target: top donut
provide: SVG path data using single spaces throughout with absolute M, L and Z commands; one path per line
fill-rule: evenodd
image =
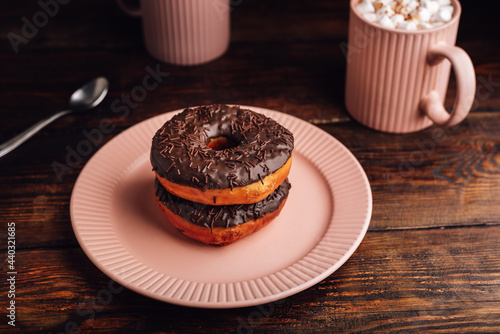
M 156 133 L 152 140 L 151 159 L 153 169 L 168 191 L 171 184 L 207 192 L 211 190 L 233 190 L 254 184 L 260 184 L 264 186 L 275 178 L 278 171 L 291 163 L 292 151 L 294 147 L 293 134 L 275 121 L 264 115 L 237 106 L 217 105 L 210 105 L 186 109 L 165 123 Z M 173 190 L 175 195 L 194 201 L 223 205 L 232 203 L 221 202 L 211 197 L 205 200 L 189 198 L 189 194 L 178 194 Z M 284 179 L 282 175 L 273 185 L 266 190 L 274 191 Z M 288 176 L 289 165 L 286 172 Z

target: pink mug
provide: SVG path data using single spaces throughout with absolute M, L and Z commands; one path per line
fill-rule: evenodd
M 360 123 L 377 130 L 394 133 L 405 133 L 419 131 L 432 125 L 451 126 L 458 124 L 468 115 L 474 101 L 476 85 L 474 68 L 470 58 L 464 50 L 455 46 L 461 10 L 458 0 L 451 0 L 455 10 L 452 19 L 441 26 L 422 30 L 403 30 L 383 27 L 375 23 L 370 22 L 357 12 L 356 6 L 361 0 L 351 0 L 350 9 L 345 100 L 347 110 Z M 457 89 L 453 108 L 449 114 L 443 105 L 449 80 L 451 64 L 455 72 Z
M 138 8 L 132 8 L 122 0 L 116 0 L 121 9 L 131 16 L 142 16 L 144 40 L 146 48 L 152 56 L 164 62 L 177 65 L 196 65 L 205 63 L 213 60 L 225 53 L 229 45 L 230 35 L 230 0 L 140 0 Z

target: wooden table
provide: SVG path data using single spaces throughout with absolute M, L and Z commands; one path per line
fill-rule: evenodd
M 499 333 L 500 327 L 500 43 L 498 18 L 476 1 L 462 0 L 463 14 L 457 44 L 469 52 L 476 69 L 478 88 L 472 113 L 462 124 L 443 131 L 442 136 L 435 138 L 435 127 L 415 134 L 395 135 L 372 131 L 349 118 L 343 103 L 345 58 L 340 45 L 347 41 L 348 1 L 315 0 L 261 1 L 251 0 L 233 1 L 231 48 L 222 58 L 203 66 L 179 67 L 159 63 L 144 51 L 140 21 L 123 14 L 112 1 L 74 1 L 59 5 L 58 11 L 43 24 L 42 6 L 36 1 L 11 1 L 0 4 L 1 39 L 0 50 L 0 141 L 4 141 L 53 111 L 64 108 L 72 91 L 93 77 L 107 76 L 112 84 L 109 95 L 93 114 L 68 116 L 58 121 L 0 161 L 0 234 L 3 259 L 0 332 L 91 333 L 119 332 L 180 333 L 467 333 Z M 373 213 L 369 230 L 359 248 L 342 267 L 320 283 L 273 306 L 220 310 L 188 308 L 160 302 L 116 286 L 85 256 L 72 231 L 69 210 L 70 194 L 81 169 L 96 151 L 123 130 L 154 115 L 184 107 L 212 103 L 230 103 L 265 107 L 297 116 L 330 133 L 352 151 L 367 173 L 373 194 Z M 125 114 L 113 113 L 110 107 L 141 82 L 149 66 L 169 73 L 168 77 L 142 101 L 133 104 Z M 112 129 L 69 166 L 68 155 L 84 137 L 84 132 L 97 128 L 104 117 L 112 121 Z M 15 298 L 8 297 L 8 223 L 15 222 Z M 10 32 L 21 35 L 24 22 L 38 19 L 40 28 L 17 45 L 17 54 L 8 38 Z M 5 312 L 11 300 L 15 300 L 16 327 L 9 326 Z M 446 104 L 451 106 L 455 92 L 455 82 L 452 77 Z M 54 161 L 69 167 L 56 173 Z

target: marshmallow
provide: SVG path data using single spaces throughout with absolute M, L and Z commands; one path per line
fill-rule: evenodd
M 356 5 L 356 9 L 361 13 L 363 14 L 368 13 L 375 13 L 375 9 L 371 2 L 369 0 L 365 0 Z
M 454 7 L 451 5 L 445 5 L 447 6 L 442 6 L 440 9 L 440 10 L 447 11 L 451 13 L 455 12 L 454 11 Z
M 413 0 L 407 5 L 406 6 L 409 12 L 411 12 L 418 8 L 419 6 L 419 2 L 415 0 Z
M 392 16 L 391 19 L 396 27 L 400 24 L 400 23 L 405 21 L 405 17 L 403 15 L 399 14 L 396 14 Z
M 444 7 L 443 7 L 437 12 L 432 16 L 431 20 L 435 22 L 447 22 L 451 20 L 453 13 L 453 7 L 451 6 L 446 6 Z M 451 12 L 448 8 L 446 7 L 451 7 Z
M 395 28 L 395 26 L 391 19 L 390 19 L 388 15 L 384 15 L 377 21 L 381 26 L 389 28 Z
M 400 14 L 404 16 L 409 16 L 410 12 L 406 6 L 403 6 L 399 5 L 394 8 L 396 14 Z
M 396 13 L 394 11 L 390 6 L 386 5 L 377 10 L 376 9 L 376 14 L 379 21 L 383 16 L 388 16 L 389 18 Z
M 421 7 L 416 10 L 416 15 L 414 16 L 418 21 L 423 22 L 427 22 L 429 21 L 431 17 L 431 13 L 428 9 Z
M 392 28 L 398 28 L 406 30 L 429 29 L 438 26 L 451 20 L 453 16 L 454 8 L 451 4 L 450 0 L 363 0 L 355 6 L 360 14 L 367 20 L 371 22 L 375 22 L 385 27 Z
M 403 21 L 405 22 L 401 22 L 398 26 L 399 29 L 408 30 L 417 30 L 417 25 L 412 21 Z
M 444 6 L 449 5 L 451 4 L 451 0 L 438 0 L 438 1 L 440 5 L 440 6 Z
M 374 13 L 364 13 L 363 16 L 365 19 L 371 22 L 373 22 L 377 21 L 377 15 Z
M 440 8 L 441 6 L 438 1 L 432 0 L 421 0 L 421 5 L 422 5 L 432 14 L 436 13 Z
M 418 22 L 417 28 L 418 30 L 427 29 L 433 28 L 433 25 L 429 24 L 431 23 L 424 22 L 420 22 L 419 24 Z
M 396 0 L 397 3 L 398 1 L 399 5 L 406 6 L 413 0 Z

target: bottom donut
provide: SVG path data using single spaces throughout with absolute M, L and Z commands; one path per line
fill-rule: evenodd
M 207 244 L 223 246 L 230 244 L 260 230 L 267 225 L 279 215 L 287 199 L 291 186 L 287 179 L 270 195 L 262 201 L 256 203 L 221 206 L 214 206 L 196 203 L 178 197 L 165 190 L 159 181 L 155 178 L 156 199 L 160 208 L 171 224 L 187 236 L 191 238 Z

